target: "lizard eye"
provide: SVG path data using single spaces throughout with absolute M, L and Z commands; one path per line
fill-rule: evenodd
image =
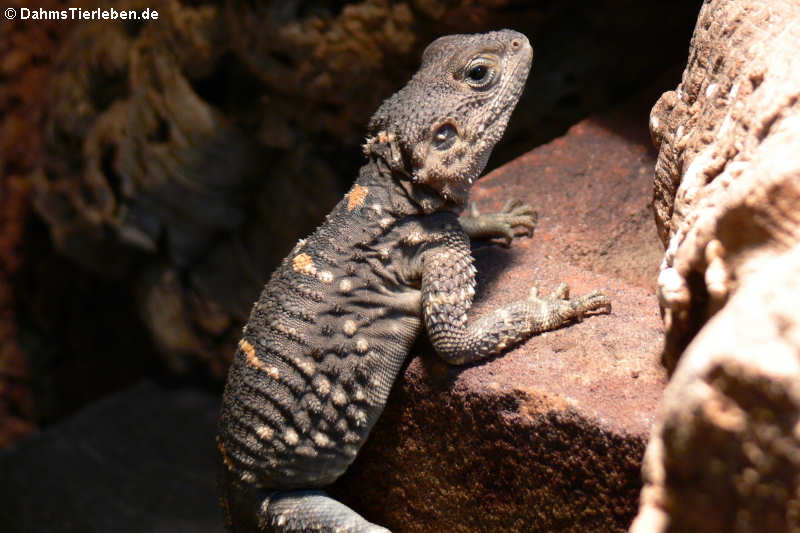
M 483 57 L 479 57 L 469 62 L 466 66 L 464 72 L 464 81 L 473 88 L 478 89 L 485 89 L 492 85 L 496 80 L 495 70 L 490 61 Z
M 478 65 L 471 68 L 467 73 L 467 77 L 476 82 L 480 82 L 484 80 L 488 73 L 488 69 L 483 65 Z
M 455 143 L 458 136 L 456 128 L 451 124 L 447 123 L 439 127 L 437 131 L 434 133 L 433 144 L 437 150 L 444 151 L 452 147 Z

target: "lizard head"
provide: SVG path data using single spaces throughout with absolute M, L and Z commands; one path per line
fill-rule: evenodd
M 436 40 L 424 50 L 421 68 L 405 86 L 382 104 L 370 121 L 366 151 L 382 155 L 393 169 L 433 189 L 446 200 L 461 204 L 466 202 L 470 187 L 484 169 L 494 146 L 500 139 L 523 90 L 531 65 L 533 53 L 530 43 L 523 34 L 509 29 L 481 34 L 444 36 Z M 370 149 L 374 144 L 383 144 L 383 150 Z

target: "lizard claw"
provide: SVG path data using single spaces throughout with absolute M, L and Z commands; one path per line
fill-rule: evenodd
M 471 202 L 470 207 L 470 215 L 471 217 L 476 218 L 480 217 L 480 212 L 475 202 Z
M 586 313 L 590 311 L 601 310 L 606 313 L 611 313 L 611 302 L 604 294 L 597 290 L 596 290 L 571 301 L 570 303 L 575 315 L 577 321 L 581 321 Z
M 531 215 L 535 213 L 531 205 L 523 203 L 520 199 L 514 198 L 506 201 L 506 202 L 500 212 L 502 213 L 514 215 Z
M 528 299 L 546 304 L 555 310 L 559 309 L 558 313 L 564 313 L 568 316 L 574 317 L 577 321 L 581 321 L 587 312 L 601 310 L 605 313 L 611 313 L 611 303 L 608 297 L 601 292 L 597 290 L 591 292 L 572 300 L 569 299 L 569 286 L 565 283 L 561 283 L 546 297 L 539 297 L 537 287 L 531 287 Z
M 558 285 L 558 287 L 551 293 L 550 298 L 555 299 L 567 300 L 569 297 L 569 285 L 563 282 Z
M 582 313 L 589 311 L 601 310 L 606 313 L 611 313 L 611 303 L 608 297 L 598 290 L 595 290 L 572 301 L 572 307 L 579 311 Z

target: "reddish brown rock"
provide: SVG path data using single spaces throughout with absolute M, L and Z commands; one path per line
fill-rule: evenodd
M 582 323 L 535 337 L 506 355 L 465 369 L 451 368 L 438 360 L 427 343 L 421 342 L 387 408 L 353 468 L 337 486 L 337 495 L 392 531 L 624 531 L 634 516 L 640 482 L 639 464 L 666 378 L 659 362 L 662 334 L 655 296 L 654 276 L 662 252 L 649 211 L 650 182 L 654 158 L 642 119 L 646 111 L 640 107 L 580 122 L 568 134 L 517 159 L 479 181 L 472 195 L 482 209 L 498 209 L 509 196 L 531 203 L 540 213 L 535 238 L 516 240 L 511 247 L 477 245 L 474 251 L 479 272 L 477 314 L 526 295 L 532 284 L 549 291 L 562 281 L 570 283 L 573 295 L 600 288 L 613 300 L 613 313 L 588 317 Z

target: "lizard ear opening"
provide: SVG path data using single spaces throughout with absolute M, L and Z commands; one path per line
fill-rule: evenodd
M 458 132 L 455 126 L 448 122 L 439 127 L 434 134 L 433 143 L 434 148 L 440 151 L 445 151 L 451 148 L 459 137 Z

